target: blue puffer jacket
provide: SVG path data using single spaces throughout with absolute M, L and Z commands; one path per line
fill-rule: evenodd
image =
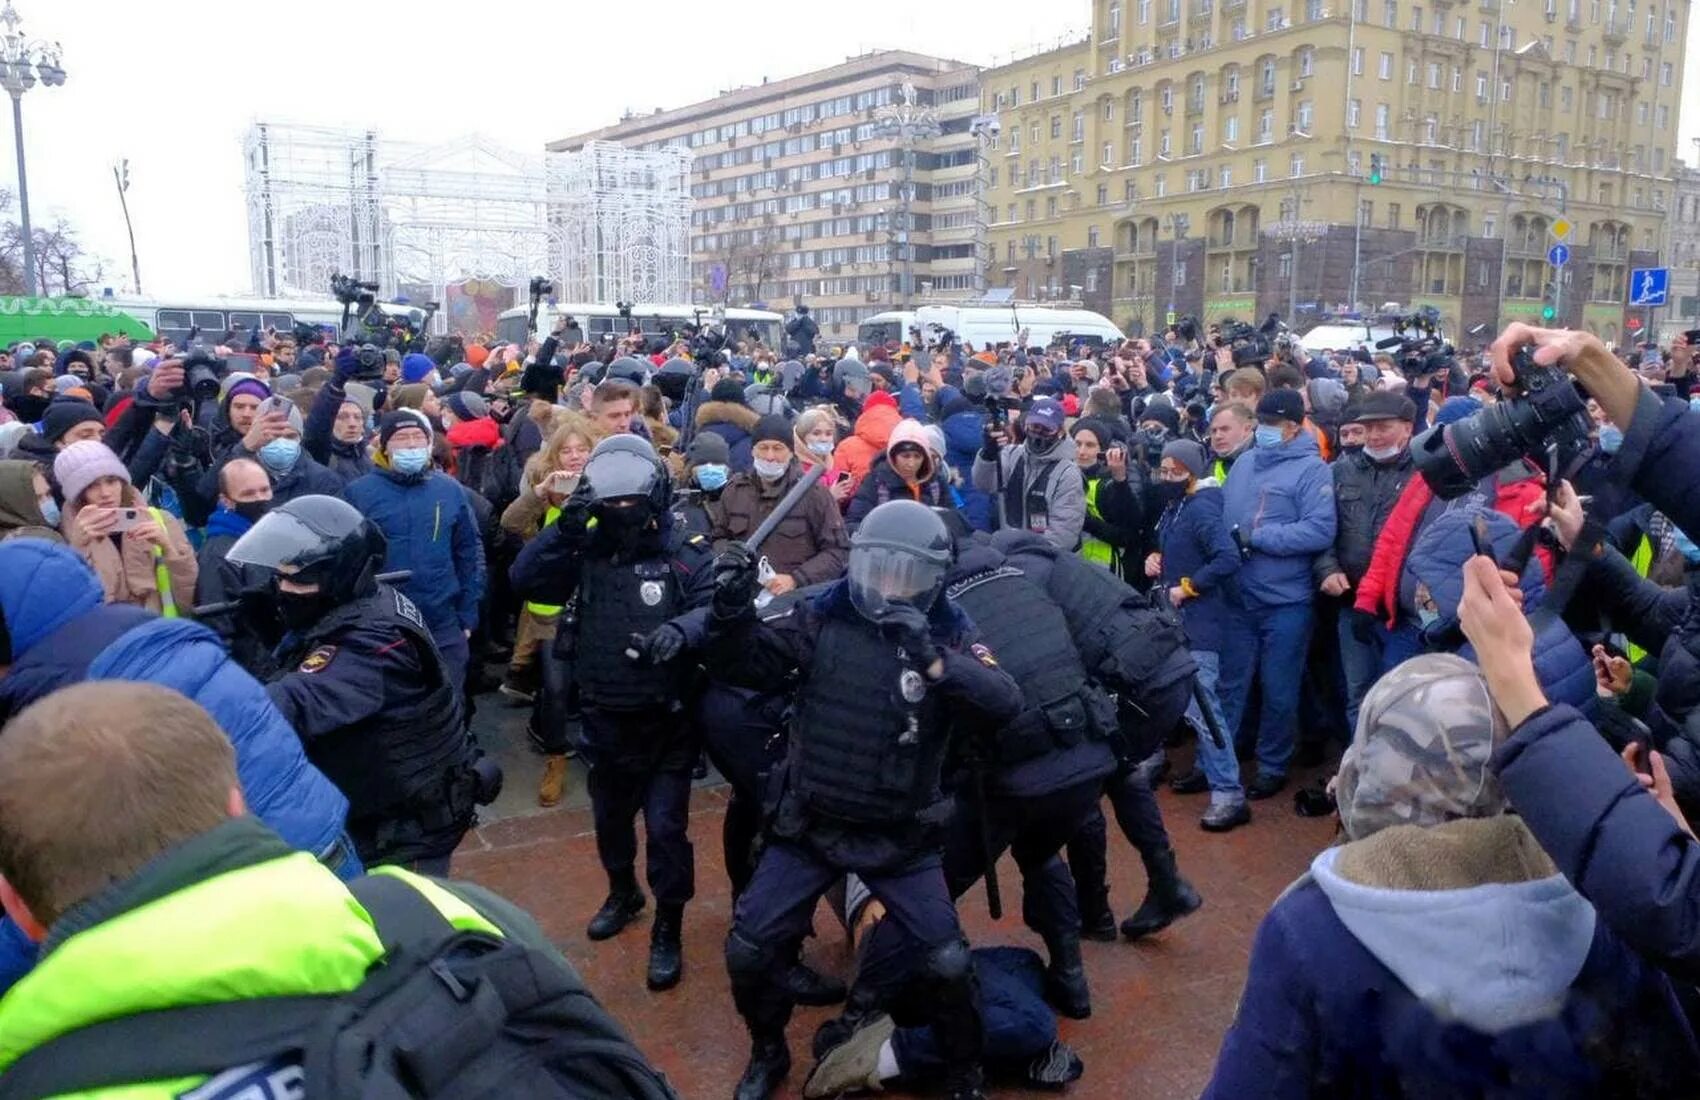
M 1224 488 L 1224 523 L 1249 537 L 1253 552 L 1239 574 L 1239 592 L 1244 603 L 1250 607 L 1291 605 L 1315 599 L 1311 567 L 1315 555 L 1334 546 L 1336 518 L 1331 471 L 1321 458 L 1315 437 L 1302 430 L 1293 440 L 1274 447 L 1254 447 L 1235 461 L 1235 472 Z
M 982 447 L 986 412 L 953 387 L 945 386 L 939 392 L 940 425 L 944 433 L 947 447 L 946 460 L 959 475 L 963 514 L 975 529 L 989 532 L 994 526 L 995 506 L 991 495 L 972 488 L 972 471 L 975 454 Z
M 1164 592 L 1187 578 L 1199 595 L 1182 603 L 1179 613 L 1193 651 L 1220 652 L 1225 630 L 1234 629 L 1233 606 L 1241 560 L 1222 518 L 1222 492 L 1213 479 L 1204 479 L 1191 495 L 1168 505 L 1157 522 L 1157 534 L 1162 560 L 1162 584 Z
M 296 848 L 325 854 L 343 835 L 348 800 L 307 760 L 295 731 L 270 702 L 263 687 L 230 658 L 214 632 L 189 620 L 160 618 L 135 606 L 102 604 L 101 583 L 77 554 L 65 547 L 37 540 L 17 539 L 0 544 L 0 608 L 13 634 L 14 662 L 0 682 L 0 717 L 9 716 L 57 689 L 86 680 L 109 679 L 151 682 L 175 689 L 205 708 L 226 732 L 236 752 L 238 772 L 250 810 Z M 0 982 L 19 962 L 6 954 L 12 938 L 0 933 Z
M 410 578 L 395 585 L 419 607 L 434 635 L 478 626 L 479 606 L 485 585 L 485 561 L 479 527 L 458 481 L 435 470 L 412 476 L 383 468 L 350 483 L 343 492 L 346 499 L 380 528 L 387 539 L 386 571 L 410 570 Z

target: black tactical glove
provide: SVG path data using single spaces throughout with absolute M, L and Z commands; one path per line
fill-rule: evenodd
M 587 481 L 581 478 L 578 485 L 563 506 L 555 524 L 573 546 L 582 546 L 588 543 L 590 512 L 593 501 L 593 493 Z
M 988 461 L 997 461 L 1001 450 L 1001 445 L 995 435 L 992 427 L 988 426 L 983 429 L 983 441 L 979 456 Z
M 681 628 L 671 623 L 665 623 L 647 635 L 633 634 L 631 645 L 641 656 L 645 656 L 651 664 L 658 665 L 672 661 L 684 650 L 685 636 Z
M 904 604 L 893 605 L 884 618 L 883 625 L 888 635 L 898 642 L 915 665 L 922 670 L 930 668 L 941 656 L 940 650 L 932 640 L 930 625 L 925 614 L 917 608 Z
M 716 557 L 714 564 L 714 584 L 713 613 L 720 618 L 735 618 L 751 606 L 758 589 L 758 563 L 754 553 L 740 543 L 734 543 Z

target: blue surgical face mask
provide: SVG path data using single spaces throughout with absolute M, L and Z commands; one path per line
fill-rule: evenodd
M 417 474 L 426 469 L 430 460 L 430 448 L 419 447 L 395 450 L 390 453 L 390 463 L 392 468 L 403 474 Z
M 291 469 L 298 459 L 301 449 L 301 442 L 295 439 L 279 438 L 270 441 L 260 448 L 259 457 L 262 463 L 270 470 L 280 473 Z
M 1601 426 L 1598 433 L 1598 443 L 1601 451 L 1608 455 L 1616 454 L 1620 450 L 1624 440 L 1624 432 L 1615 425 L 1606 424 Z
M 1700 394 L 1694 394 L 1689 397 L 1689 405 L 1692 411 L 1700 412 Z
M 1686 562 L 1690 564 L 1700 564 L 1700 547 L 1682 531 L 1678 529 L 1673 532 L 1673 545 L 1683 556 Z
M 723 465 L 698 465 L 694 472 L 697 483 L 703 490 L 712 492 L 722 489 L 726 484 L 728 477 L 728 468 Z
M 57 528 L 61 520 L 61 510 L 57 501 L 50 495 L 38 500 L 38 508 L 46 525 Z
M 1260 425 L 1255 429 L 1254 440 L 1256 446 L 1262 448 L 1268 448 L 1281 445 L 1285 440 L 1284 432 L 1280 427 L 1267 425 Z
M 1417 613 L 1419 621 L 1422 627 L 1426 629 L 1439 621 L 1440 617 L 1439 611 L 1434 609 L 1419 609 Z
M 807 442 L 808 451 L 817 456 L 824 457 L 832 454 L 834 450 L 833 440 L 828 439 L 812 439 Z

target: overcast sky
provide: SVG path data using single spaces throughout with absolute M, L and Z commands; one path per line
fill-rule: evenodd
M 79 228 L 88 247 L 108 259 L 108 282 L 128 284 L 128 248 L 110 166 L 121 156 L 130 160 L 130 204 L 148 294 L 245 293 L 249 288 L 241 135 L 257 120 L 374 128 L 394 140 L 439 141 L 477 131 L 516 149 L 539 150 L 546 140 L 614 122 L 626 108 L 680 107 L 736 85 L 799 74 L 875 48 L 907 48 L 985 65 L 1086 30 L 1088 0 L 855 0 L 849 3 L 748 0 L 735 4 L 682 0 L 500 0 L 478 4 L 423 0 L 15 0 L 26 34 L 63 43 L 68 82 L 58 89 L 35 88 L 23 100 L 33 220 L 42 225 L 61 213 Z M 1700 80 L 1691 69 L 1685 82 L 1679 155 L 1693 156 L 1692 137 L 1700 133 Z M 0 187 L 16 186 L 12 131 L 0 118 Z M 1691 24 L 1688 56 L 1700 41 Z

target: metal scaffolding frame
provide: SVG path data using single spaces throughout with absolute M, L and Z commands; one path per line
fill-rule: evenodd
M 448 287 L 475 279 L 520 289 L 537 273 L 553 278 L 560 301 L 688 301 L 689 153 L 683 149 L 640 151 L 598 141 L 575 153 L 519 153 L 475 136 L 435 145 L 398 142 L 364 131 L 260 122 L 249 128 L 244 143 L 251 271 L 254 293 L 267 297 L 324 296 L 334 271 L 377 283 L 386 298 L 427 288 L 439 300 Z

